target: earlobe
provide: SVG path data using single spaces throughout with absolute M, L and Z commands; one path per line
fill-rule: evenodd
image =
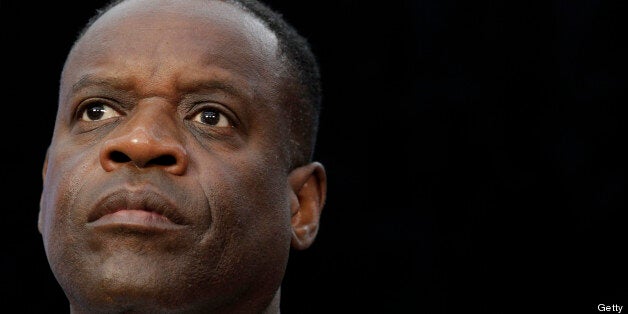
M 293 169 L 289 176 L 289 183 L 292 190 L 291 211 L 292 239 L 291 244 L 293 248 L 300 250 L 306 249 L 313 243 L 318 231 L 321 212 L 325 204 L 327 185 L 326 173 L 323 165 L 317 162 L 315 162 Z
M 48 158 L 49 152 L 47 149 L 45 156 L 42 169 L 42 182 L 45 182 L 45 178 L 47 170 Z

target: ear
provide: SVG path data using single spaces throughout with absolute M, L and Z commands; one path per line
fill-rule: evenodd
M 43 197 L 43 193 L 40 197 L 40 208 L 38 216 L 38 221 L 37 226 L 40 233 L 42 233 L 43 229 L 43 212 L 42 207 Z M 43 165 L 42 172 L 42 184 L 45 183 L 46 177 L 47 168 L 48 160 L 48 156 L 49 150 L 47 150 L 46 153 Z
M 325 202 L 327 186 L 326 173 L 323 165 L 317 162 L 314 162 L 292 170 L 288 177 L 289 183 L 291 190 L 291 215 L 292 237 L 291 244 L 293 248 L 300 250 L 306 249 L 313 243 L 318 231 L 320 216 Z

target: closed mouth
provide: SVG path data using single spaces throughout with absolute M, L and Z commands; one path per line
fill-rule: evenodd
M 88 225 L 96 227 L 109 226 L 166 229 L 178 228 L 188 225 L 177 206 L 171 201 L 161 194 L 150 189 L 142 189 L 136 190 L 122 189 L 109 194 L 97 201 L 95 206 L 90 213 L 87 220 Z

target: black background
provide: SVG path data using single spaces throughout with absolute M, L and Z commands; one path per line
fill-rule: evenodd
M 317 241 L 309 250 L 293 252 L 283 286 L 282 313 L 374 312 L 378 313 L 596 313 L 598 303 L 628 305 L 626 249 L 626 81 L 626 1 L 435 1 L 278 1 L 268 1 L 309 39 L 322 68 L 324 96 L 322 118 L 316 157 L 328 170 L 329 192 Z M 2 34 L 3 190 L 2 304 L 19 306 L 21 312 L 66 313 L 67 304 L 48 267 L 36 225 L 43 158 L 53 126 L 59 74 L 66 54 L 78 30 L 104 1 L 64 2 L 42 6 L 31 1 L 1 1 Z

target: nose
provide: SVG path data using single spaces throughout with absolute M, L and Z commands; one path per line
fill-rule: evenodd
M 181 141 L 177 139 L 177 122 L 157 105 L 152 108 L 147 108 L 143 112 L 141 108 L 136 108 L 136 112 L 114 130 L 101 148 L 99 156 L 100 162 L 105 171 L 110 172 L 125 166 L 131 165 L 141 169 L 158 168 L 175 175 L 182 175 L 186 172 L 189 160 L 187 152 Z

